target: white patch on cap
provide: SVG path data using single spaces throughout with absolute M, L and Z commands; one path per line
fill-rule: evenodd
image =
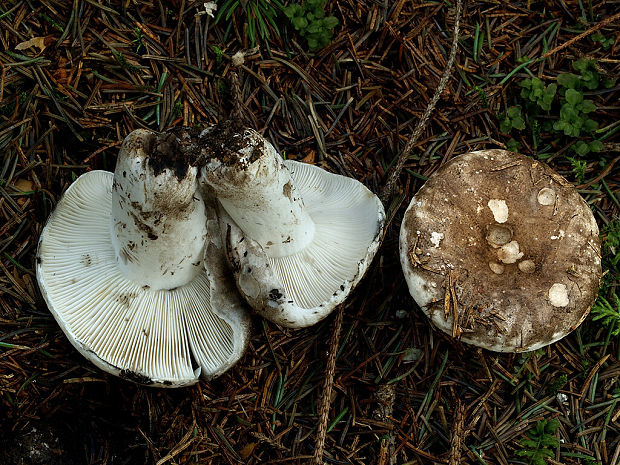
M 519 251 L 519 245 L 517 241 L 511 241 L 501 247 L 498 251 L 498 259 L 506 264 L 510 264 L 514 263 L 518 260 L 523 257 L 524 253 Z
M 567 287 L 563 284 L 559 283 L 554 283 L 551 287 L 548 292 L 548 296 L 551 304 L 555 307 L 564 307 L 569 304 L 568 293 Z
M 537 197 L 538 203 L 545 206 L 552 205 L 555 203 L 556 195 L 555 191 L 553 189 L 545 187 L 538 192 Z
M 496 248 L 506 244 L 511 240 L 512 236 L 512 232 L 510 228 L 497 224 L 492 224 L 487 229 L 487 234 L 486 238 L 490 245 Z
M 488 201 L 488 206 L 492 212 L 493 215 L 496 222 L 503 223 L 507 221 L 508 217 L 508 208 L 505 200 L 492 199 Z
M 432 231 L 430 240 L 432 244 L 433 244 L 435 248 L 438 248 L 442 239 L 444 238 L 444 234 L 443 233 L 433 232 Z
M 535 263 L 531 260 L 524 260 L 520 262 L 519 261 L 518 266 L 519 270 L 525 273 L 526 273 L 530 274 L 535 272 L 536 267 Z
M 502 274 L 504 271 L 504 265 L 499 263 L 493 262 L 489 262 L 488 264 L 490 269 L 496 274 Z
M 566 233 L 562 230 L 559 230 L 559 233 L 560 234 L 551 236 L 551 240 L 556 240 L 564 238 L 565 234 Z

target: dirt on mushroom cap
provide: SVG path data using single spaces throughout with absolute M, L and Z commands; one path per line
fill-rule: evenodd
M 235 165 L 239 160 L 239 153 L 248 147 L 252 147 L 252 151 L 249 157 L 247 157 L 246 163 L 250 164 L 258 159 L 264 151 L 264 144 L 262 140 L 252 137 L 242 137 L 247 127 L 237 120 L 234 119 L 225 121 L 211 128 L 202 135 L 200 142 L 204 149 L 203 156 L 208 159 L 215 158 L 225 165 Z
M 156 176 L 166 169 L 170 169 L 176 175 L 179 180 L 184 179 L 189 167 L 195 167 L 199 166 L 201 159 L 201 147 L 199 143 L 199 139 L 201 132 L 199 129 L 183 127 L 176 127 L 158 134 L 150 147 L 145 147 L 145 151 L 149 157 L 149 164 Z
M 561 338 L 583 321 L 596 297 L 601 272 L 598 228 L 589 208 L 572 185 L 544 164 L 524 156 L 500 150 L 489 150 L 456 157 L 438 170 L 416 194 L 405 216 L 401 233 L 401 259 L 412 293 L 420 305 L 440 329 L 473 344 L 499 351 L 531 350 Z M 567 287 L 569 304 L 558 308 L 549 298 L 549 291 L 556 283 Z M 510 234 L 496 243 L 489 239 L 489 229 L 501 227 L 502 233 Z M 551 189 L 555 194 L 555 202 L 539 201 L 540 190 L 547 200 Z

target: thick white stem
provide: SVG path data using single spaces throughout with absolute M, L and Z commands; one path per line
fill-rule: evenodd
M 189 282 L 202 271 L 203 250 L 207 235 L 205 207 L 202 196 L 197 189 L 197 169 L 192 167 L 182 170 L 157 167 L 157 173 L 152 165 L 150 156 L 156 141 L 156 135 L 146 130 L 136 130 L 126 138 L 120 151 L 114 175 L 111 222 L 112 239 L 119 267 L 127 278 L 156 290 L 176 288 Z
M 210 158 L 202 170 L 202 180 L 212 189 L 226 211 L 247 236 L 261 245 L 268 257 L 288 256 L 303 250 L 314 238 L 315 226 L 306 209 L 303 200 L 291 180 L 290 173 L 283 163 L 282 159 L 273 146 L 255 131 L 248 129 L 234 135 L 224 158 Z M 207 151 L 219 149 L 207 147 Z

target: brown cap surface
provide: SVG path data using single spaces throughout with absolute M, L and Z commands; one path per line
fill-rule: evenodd
M 542 162 L 503 150 L 489 150 L 469 153 L 456 157 L 437 170 L 413 198 L 403 219 L 400 236 L 401 262 L 411 295 L 439 329 L 470 344 L 501 352 L 533 350 L 559 340 L 577 327 L 586 317 L 597 295 L 601 271 L 599 230 L 590 209 L 572 185 Z

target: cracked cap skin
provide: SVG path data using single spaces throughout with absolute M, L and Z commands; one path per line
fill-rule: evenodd
M 401 264 L 412 296 L 423 311 L 440 330 L 467 343 L 495 351 L 510 352 L 531 351 L 555 342 L 574 330 L 585 318 L 596 298 L 601 278 L 600 242 L 598 227 L 590 209 L 572 185 L 542 162 L 503 150 L 487 150 L 469 153 L 456 157 L 438 169 L 412 199 L 401 225 L 400 240 Z

